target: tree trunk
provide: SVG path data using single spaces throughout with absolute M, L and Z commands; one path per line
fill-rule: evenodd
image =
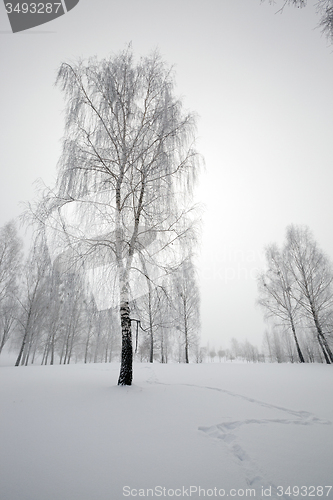
M 322 331 L 321 325 L 320 324 L 315 310 L 314 309 L 313 305 L 311 303 L 311 309 L 314 321 L 317 331 L 317 338 L 322 350 L 327 364 L 331 364 L 333 361 L 333 355 L 331 350 Z
M 50 365 L 53 365 L 54 363 L 54 342 L 52 338 L 51 343 L 51 356 Z
M 152 315 L 151 298 L 151 294 L 149 291 L 149 321 L 150 341 L 150 363 L 153 363 L 154 357 L 154 343 L 153 326 Z
M 30 307 L 28 314 L 27 321 L 21 346 L 19 354 L 15 364 L 15 366 L 19 366 L 22 361 L 25 352 L 26 346 L 26 344 L 29 338 L 30 323 L 31 313 L 31 309 Z
M 74 345 L 75 340 L 76 328 L 77 324 L 76 320 L 73 326 L 72 324 L 72 331 L 70 337 L 70 341 L 69 354 L 67 364 L 69 364 L 72 357 Z
M 16 361 L 15 366 L 19 366 L 22 358 L 26 343 L 28 335 L 28 331 L 26 327 L 25 331 L 21 346 L 18 357 Z
M 12 325 L 12 321 L 7 321 L 5 320 L 4 322 L 3 333 L 0 346 L 0 355 L 1 353 L 5 344 L 9 338 Z
M 3 334 L 3 336 L 1 340 L 0 349 L 0 355 L 2 351 L 5 344 L 6 339 L 5 338 L 5 334 Z
M 161 337 L 161 363 L 165 363 L 164 352 L 164 329 L 162 326 Z
M 185 335 L 185 363 L 189 363 L 189 357 L 188 352 L 189 348 L 188 341 L 188 335 L 187 328 L 186 326 Z
M 186 297 L 183 298 L 184 314 L 184 325 L 185 345 L 185 363 L 189 364 L 189 359 L 188 350 L 189 352 L 188 333 L 187 314 L 187 304 Z
M 98 323 L 98 330 L 95 347 L 94 358 L 93 362 L 96 363 L 98 362 L 98 356 L 100 343 L 101 327 L 100 320 Z
M 325 336 L 322 331 L 321 334 L 321 340 L 325 349 L 330 360 L 330 363 L 333 363 L 333 354 L 327 341 Z
M 325 349 L 325 346 L 324 346 L 320 335 L 318 333 L 317 336 L 318 342 L 322 350 L 325 360 L 327 364 L 331 364 L 329 357 Z
M 299 344 L 294 324 L 292 317 L 290 318 L 291 324 L 291 326 L 294 338 L 296 345 L 298 356 L 301 363 L 305 363 L 305 361 L 301 350 Z
M 88 355 L 89 346 L 90 336 L 90 330 L 88 330 L 87 341 L 86 339 L 85 350 L 84 361 L 85 365 L 87 363 Z
M 133 359 L 132 342 L 131 327 L 129 302 L 125 301 L 121 303 L 120 310 L 122 337 L 121 367 L 118 381 L 118 385 L 132 385 L 132 365 Z

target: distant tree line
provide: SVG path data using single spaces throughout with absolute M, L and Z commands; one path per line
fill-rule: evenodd
M 267 360 L 263 352 L 259 350 L 257 346 L 252 344 L 249 340 L 240 341 L 233 337 L 229 340 L 230 347 L 224 349 L 207 346 L 201 348 L 201 361 L 216 362 L 214 361 L 223 362 L 229 362 L 238 361 L 251 363 L 264 362 Z

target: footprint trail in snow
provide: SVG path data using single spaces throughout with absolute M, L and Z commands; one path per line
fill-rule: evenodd
M 298 411 L 267 403 L 226 390 L 213 387 L 193 385 L 195 387 L 199 387 L 220 392 L 236 398 L 239 398 L 262 407 L 283 412 L 288 415 L 288 418 L 275 418 L 269 419 L 265 418 L 259 419 L 248 419 L 224 422 L 209 427 L 201 426 L 198 429 L 213 438 L 221 440 L 225 443 L 236 462 L 243 472 L 247 485 L 253 488 L 262 489 L 271 488 L 272 493 L 271 498 L 281 498 L 286 499 L 290 497 L 283 495 L 276 496 L 276 485 L 271 481 L 267 479 L 265 474 L 259 464 L 252 458 L 247 453 L 239 444 L 237 438 L 237 431 L 240 427 L 248 425 L 263 425 L 272 424 L 295 425 L 311 425 L 315 424 L 326 425 L 331 425 L 330 421 L 318 417 L 306 411 Z M 192 386 L 190 383 L 185 385 Z
M 251 425 L 267 425 L 271 424 L 292 425 L 330 425 L 331 421 L 320 418 L 309 412 L 301 410 L 295 410 L 271 404 L 223 389 L 209 386 L 204 386 L 193 384 L 174 384 L 177 385 L 216 391 L 248 402 L 271 410 L 277 410 L 285 414 L 287 418 L 255 418 L 222 422 L 211 426 L 199 426 L 198 430 L 204 433 L 211 438 L 221 440 L 228 449 L 236 463 L 242 471 L 242 473 L 249 488 L 256 489 L 257 496 L 264 489 L 270 488 L 272 492 L 270 498 L 277 499 L 290 500 L 290 497 L 285 495 L 276 495 L 276 485 L 269 479 L 259 463 L 253 458 L 240 446 L 237 434 L 238 429 L 244 426 Z M 151 383 L 165 385 L 172 385 L 159 382 L 153 370 L 146 382 Z

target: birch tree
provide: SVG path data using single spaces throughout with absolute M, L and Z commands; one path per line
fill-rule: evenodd
M 308 228 L 304 227 L 291 225 L 287 229 L 286 260 L 288 268 L 294 279 L 298 300 L 306 316 L 312 323 L 316 330 L 317 339 L 327 363 L 333 363 L 333 354 L 329 342 L 329 338 L 331 331 L 326 329 L 327 322 L 326 319 L 332 314 L 333 300 L 333 274 L 330 262 L 324 254 L 319 248 Z
M 129 48 L 118 55 L 99 61 L 95 58 L 73 64 L 62 63 L 56 80 L 67 100 L 65 136 L 62 156 L 59 163 L 57 188 L 44 201 L 43 209 L 49 224 L 57 225 L 57 236 L 63 229 L 63 242 L 67 249 L 63 254 L 71 266 L 75 260 L 83 260 L 89 268 L 111 269 L 108 277 L 106 271 L 101 273 L 104 279 L 117 281 L 117 286 L 103 296 L 115 294 L 119 309 L 122 338 L 121 366 L 118 385 L 132 385 L 132 347 L 130 305 L 137 284 L 132 271 L 143 274 L 140 264 L 141 259 L 150 267 L 149 276 L 153 282 L 151 269 L 159 269 L 157 278 L 175 264 L 175 248 L 186 250 L 186 242 L 191 232 L 190 216 L 191 210 L 190 197 L 198 166 L 198 155 L 193 148 L 194 116 L 183 111 L 182 102 L 173 94 L 174 78 L 172 72 L 156 52 L 136 62 Z
M 137 326 L 137 332 L 140 339 L 138 348 L 141 360 L 146 355 L 149 349 L 149 355 L 146 360 L 153 364 L 155 359 L 159 358 L 161 363 L 166 363 L 168 359 L 170 343 L 170 333 L 174 325 L 174 305 L 172 305 L 175 298 L 172 295 L 172 289 L 170 286 L 170 280 L 158 287 L 153 287 L 148 278 L 147 281 L 148 293 L 143 296 L 134 302 L 134 317 L 139 318 Z
M 183 354 L 185 363 L 189 363 L 189 355 L 190 349 L 198 344 L 198 338 L 200 326 L 200 297 L 193 264 L 189 258 L 182 265 L 174 277 L 174 299 L 176 311 L 176 322 L 177 328 L 180 333 L 180 344 L 183 348 Z
M 272 245 L 266 248 L 266 259 L 268 267 L 266 271 L 258 276 L 258 285 L 259 295 L 258 304 L 264 309 L 266 317 L 271 318 L 278 318 L 283 324 L 288 326 L 291 330 L 298 354 L 299 361 L 303 363 L 305 362 L 298 338 L 296 330 L 297 315 L 300 307 L 299 301 L 297 297 L 295 299 L 296 290 L 292 291 L 295 280 L 290 270 L 288 269 L 281 253 L 276 245 Z
M 49 258 L 42 232 L 37 232 L 29 255 L 25 264 L 21 288 L 21 296 L 20 300 L 21 310 L 18 320 L 20 325 L 19 352 L 15 366 L 23 365 L 27 365 L 32 351 L 33 344 L 38 342 L 43 331 L 48 322 L 48 315 L 44 313 L 48 310 L 49 289 L 51 278 L 51 270 Z
M 264 348 L 267 352 L 269 358 L 271 362 L 276 362 L 281 363 L 287 361 L 284 353 L 282 344 L 281 339 L 281 331 L 280 333 L 275 325 L 271 331 L 265 331 L 263 345 L 264 343 Z

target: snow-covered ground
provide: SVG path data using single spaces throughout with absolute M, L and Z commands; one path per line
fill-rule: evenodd
M 134 368 L 134 384 L 130 387 L 117 387 L 119 364 L 33 366 L 23 367 L 0 366 L 0 500 L 117 500 L 136 497 L 187 498 L 220 497 L 292 498 L 307 496 L 333 498 L 333 439 L 333 367 L 319 364 L 299 365 L 218 363 L 181 365 L 173 364 L 136 364 Z

